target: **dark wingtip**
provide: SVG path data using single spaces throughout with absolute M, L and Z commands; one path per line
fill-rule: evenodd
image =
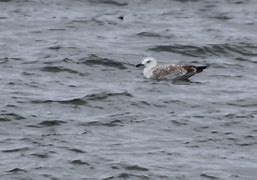
M 120 20 L 124 20 L 124 16 L 120 16 L 118 17 Z
M 196 67 L 196 69 L 198 73 L 203 71 L 205 69 L 209 67 L 209 65 L 204 65 L 206 66 L 200 66 Z

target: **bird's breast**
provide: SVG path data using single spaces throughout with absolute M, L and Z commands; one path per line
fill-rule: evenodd
M 145 78 L 151 78 L 153 74 L 152 69 L 153 68 L 145 68 L 143 72 Z

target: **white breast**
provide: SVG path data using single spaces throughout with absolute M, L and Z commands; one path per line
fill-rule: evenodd
M 145 78 L 151 78 L 153 74 L 152 72 L 152 68 L 146 68 L 148 67 L 144 68 L 144 69 L 143 73 Z

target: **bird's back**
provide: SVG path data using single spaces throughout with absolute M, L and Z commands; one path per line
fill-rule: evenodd
M 160 80 L 165 79 L 175 79 L 180 76 L 184 75 L 186 73 L 185 69 L 182 68 L 182 66 L 173 64 L 169 64 L 171 65 L 159 65 L 152 69 L 153 73 L 153 77 L 151 78 Z
M 186 80 L 192 76 L 203 71 L 203 69 L 207 68 L 207 66 L 200 66 L 198 67 L 189 65 L 187 66 L 171 64 L 169 65 L 159 65 L 153 68 L 152 69 L 152 78 L 154 79 L 161 80 L 165 79 L 178 80 Z

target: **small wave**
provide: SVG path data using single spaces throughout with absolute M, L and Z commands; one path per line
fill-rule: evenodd
M 47 49 L 53 50 L 57 50 L 55 51 L 62 49 L 63 47 L 59 45 L 57 45 L 55 46 L 50 47 Z
M 91 24 L 99 26 L 104 26 L 105 24 L 106 23 L 100 20 L 98 20 L 94 18 L 93 18 L 89 20 L 85 19 L 87 20 L 83 19 L 79 19 L 73 20 L 69 23 L 72 24 Z
M 135 35 L 143 37 L 161 38 L 173 38 L 173 36 L 166 35 L 162 35 L 158 33 L 152 32 L 141 32 Z
M 47 103 L 53 103 L 68 104 L 79 105 L 83 105 L 87 104 L 87 102 L 79 98 L 74 98 L 76 99 L 66 100 L 34 100 L 30 102 L 34 104 Z
M 88 100 L 93 100 L 95 101 L 107 99 L 107 98 L 115 96 L 119 96 L 132 97 L 132 96 L 131 94 L 127 92 L 115 93 L 107 93 L 103 92 L 105 93 L 91 94 L 84 97 Z
M 0 114 L 0 121 L 4 122 L 5 121 L 20 120 L 27 119 L 22 116 L 14 113 L 2 113 L 4 114 Z
M 121 120 L 113 120 L 109 122 L 107 122 L 93 121 L 85 123 L 81 123 L 80 125 L 87 126 L 99 126 L 112 127 L 119 126 L 123 126 L 123 124 Z
M 141 167 L 137 165 L 134 165 L 130 166 L 126 166 L 125 169 L 127 170 L 140 171 L 149 171 L 149 169 L 142 167 Z
M 140 36 L 151 37 L 162 37 L 160 34 L 151 32 L 141 32 L 136 35 Z
M 176 126 L 181 126 L 188 125 L 186 124 L 188 123 L 175 120 L 170 121 Z
M 174 0 L 176 1 L 184 3 L 193 2 L 198 2 L 200 0 Z
M 12 169 L 5 172 L 17 173 L 22 172 L 28 172 L 26 170 L 19 168 L 14 168 Z
M 0 0 L 0 2 L 10 2 L 14 0 L 12 0 Z
M 90 166 L 90 164 L 89 163 L 78 159 L 79 160 L 75 160 L 71 161 L 72 164 L 77 165 L 85 165 Z
M 9 60 L 9 58 L 5 57 L 6 58 L 1 58 L 0 60 L 0 64 L 3 64 L 8 62 Z
M 20 152 L 28 151 L 30 149 L 28 147 L 25 147 L 21 148 L 17 148 L 13 149 L 1 150 L 2 152 L 7 153 Z
M 149 171 L 149 169 L 142 167 L 138 165 L 130 165 L 118 163 L 113 163 L 115 164 L 111 164 L 112 169 L 123 169 L 131 171 Z
M 188 104 L 184 102 L 179 100 L 164 100 L 166 101 L 162 101 L 166 104 L 175 104 L 184 106 Z
M 74 148 L 68 148 L 68 150 L 69 150 L 76 153 L 85 153 L 87 152 L 80 149 Z
M 99 4 L 111 5 L 116 6 L 126 6 L 129 4 L 125 2 L 116 1 L 112 0 L 89 0 L 89 2 Z
M 0 60 L 0 64 L 2 64 L 6 63 L 10 61 L 18 61 L 22 62 L 24 60 L 22 58 L 18 58 L 12 57 L 13 58 L 6 57 L 5 58 L 1 58 Z
M 210 18 L 224 21 L 232 19 L 233 18 L 229 17 L 229 15 L 225 13 L 226 14 L 220 14 L 213 16 L 207 17 Z
M 9 118 L 4 117 L 0 117 L 0 122 L 8 122 L 12 120 Z
M 254 118 L 254 115 L 248 114 L 250 115 L 244 115 L 232 114 L 228 114 L 224 116 L 225 118 L 232 119 L 249 119 Z
M 66 64 L 72 63 L 70 64 L 74 64 L 78 63 L 76 62 L 72 59 L 66 57 L 66 58 L 61 59 L 61 60 L 47 61 L 43 62 L 43 64 L 46 64 L 50 66 L 50 65 L 64 63 L 64 64 L 68 63 Z M 44 58 L 52 58 L 48 56 L 47 56 Z
M 79 60 L 81 64 L 82 63 L 85 64 L 89 66 L 91 66 L 100 65 L 114 68 L 122 70 L 127 69 L 127 68 L 123 63 L 113 60 L 106 58 L 102 58 L 95 55 L 91 55 L 87 58 L 83 58 Z
M 257 107 L 257 103 L 256 99 L 252 98 L 254 99 L 240 99 L 233 101 L 225 103 L 228 105 L 242 107 Z
M 146 180 L 151 179 L 147 176 L 143 175 L 138 175 L 127 173 L 120 173 L 122 174 L 118 174 L 118 175 L 105 178 L 102 180 L 106 180 L 121 179 L 126 179 L 141 180 Z
M 256 142 L 252 142 L 254 143 L 236 143 L 236 145 L 240 146 L 244 146 L 242 147 L 247 146 L 255 146 L 256 144 Z
M 111 97 L 118 96 L 132 97 L 132 95 L 131 94 L 126 92 L 116 93 L 110 93 L 102 92 L 104 93 L 92 94 L 88 95 L 81 98 L 76 98 L 68 100 L 34 100 L 30 102 L 35 104 L 46 103 L 56 103 L 65 104 L 80 105 L 84 105 L 88 104 L 88 101 L 99 101 L 104 100 Z
M 160 52 L 170 52 L 180 54 L 187 56 L 196 57 L 219 56 L 235 56 L 239 55 L 244 56 L 257 56 L 257 46 L 252 45 L 250 44 L 246 44 L 240 43 L 238 44 L 210 44 L 205 46 L 197 47 L 199 46 L 186 45 L 182 45 L 178 44 L 174 45 L 159 45 L 148 49 L 151 51 Z
M 132 97 L 132 96 L 131 94 L 127 92 L 115 93 L 104 93 L 106 92 L 102 93 L 88 95 L 85 97 L 89 100 L 100 100 L 105 99 L 109 97 L 117 96 L 121 96 Z
M 50 156 L 48 154 L 40 153 L 35 153 L 30 155 L 33 156 L 44 159 L 44 158 L 48 158 Z
M 53 73 L 66 72 L 74 74 L 80 74 L 79 72 L 68 68 L 53 66 L 46 66 L 44 67 L 43 67 L 40 69 L 41 71 Z
M 210 179 L 211 180 L 216 180 L 221 179 L 212 175 L 208 175 L 207 173 L 203 173 L 199 176 Z
M 253 61 L 255 60 L 251 60 L 247 58 L 237 57 L 239 58 L 235 58 L 235 60 L 242 62 L 256 63 L 255 64 L 257 63 L 257 60 Z
M 55 120 L 45 120 L 47 121 L 43 121 L 37 124 L 40 126 L 44 126 L 47 127 L 54 126 L 58 126 L 64 123 L 67 123 L 65 121 Z
M 216 74 L 214 75 L 210 75 L 210 77 L 213 77 L 221 79 L 226 79 L 237 78 L 235 79 L 239 78 L 243 78 L 243 76 L 237 75 L 228 75 L 220 74 Z M 231 89 L 230 92 L 232 93 Z M 235 92 L 234 90 L 233 92 Z
M 65 29 L 61 28 L 51 28 L 47 30 L 51 31 L 65 31 Z
M 132 106 L 140 108 L 148 106 L 152 105 L 151 104 L 145 101 L 141 100 L 142 101 L 134 101 L 130 103 Z
M 96 121 L 92 121 L 88 122 L 79 123 L 80 126 L 104 126 L 108 127 L 123 126 L 126 124 L 134 123 L 138 123 L 141 122 L 136 115 L 127 113 L 123 113 L 119 114 L 114 114 L 104 117 L 103 117 Z

